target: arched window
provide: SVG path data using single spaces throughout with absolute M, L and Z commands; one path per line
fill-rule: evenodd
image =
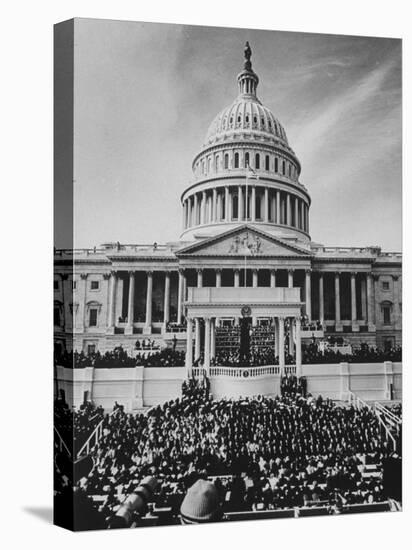
M 229 168 L 229 155 L 226 153 L 224 157 L 224 168 L 227 169 Z
M 269 171 L 270 167 L 270 159 L 269 155 L 266 155 L 265 160 L 265 170 L 268 171 Z
M 278 159 L 279 158 L 275 157 L 275 167 L 274 169 L 277 174 L 278 171 Z
M 257 122 L 257 118 L 255 115 L 253 120 L 256 125 Z
M 234 156 L 234 166 L 235 168 L 239 168 L 239 154 L 237 151 Z
M 245 120 L 248 125 L 249 122 L 249 115 L 246 115 Z
M 240 123 L 241 122 L 241 118 L 240 114 L 237 118 L 237 122 Z
M 247 152 L 245 153 L 244 162 L 244 166 L 245 168 L 249 166 L 250 163 L 249 152 Z
M 255 167 L 256 169 L 260 169 L 260 156 L 257 152 L 255 156 Z

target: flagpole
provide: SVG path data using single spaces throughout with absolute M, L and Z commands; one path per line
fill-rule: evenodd
M 245 203 L 245 218 L 246 226 L 248 223 L 249 204 L 248 199 L 248 178 L 249 164 L 247 164 L 246 169 L 246 182 Z M 245 254 L 244 261 L 244 287 L 248 286 L 246 282 L 247 278 L 247 260 L 246 247 L 244 247 Z

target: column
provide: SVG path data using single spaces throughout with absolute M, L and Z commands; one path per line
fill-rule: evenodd
M 286 198 L 286 224 L 290 226 L 291 224 L 291 197 L 290 193 L 287 193 Z
M 288 288 L 293 288 L 293 275 L 294 271 L 293 269 L 289 269 L 288 272 Z
M 288 337 L 289 353 L 290 355 L 294 355 L 294 343 L 293 334 L 294 328 L 293 319 L 289 319 L 289 332 Z
M 275 270 L 271 270 L 270 273 L 270 286 L 271 288 L 275 288 L 276 284 L 276 272 Z
M 198 216 L 199 210 L 198 203 L 198 199 L 197 192 L 194 196 L 194 219 L 193 224 L 194 226 L 198 225 Z
M 306 314 L 310 321 L 311 319 L 311 270 L 306 270 L 305 273 L 305 294 L 306 310 Z
M 128 319 L 125 333 L 133 334 L 134 309 L 134 305 L 135 283 L 135 275 L 134 271 L 129 271 L 129 284 L 128 307 Z
M 305 231 L 305 227 L 304 212 L 304 202 L 303 199 L 300 203 L 301 217 L 301 227 L 303 231 Z
M 236 269 L 234 271 L 234 287 L 237 288 L 239 287 L 239 279 L 240 281 L 239 275 L 239 271 L 240 270 Z
M 147 275 L 147 284 L 146 307 L 145 330 L 146 334 L 151 332 L 152 316 L 152 299 L 153 277 L 153 272 L 148 270 Z
M 264 191 L 264 211 L 263 219 L 266 224 L 269 220 L 269 191 L 267 187 L 266 187 Z
M 186 311 L 184 305 L 185 300 L 186 302 L 187 296 L 187 279 L 185 274 L 183 271 L 182 288 L 182 316 L 184 320 L 186 313 Z
M 203 284 L 203 270 L 201 269 L 197 269 L 197 288 L 202 288 Z
M 205 331 L 204 354 L 204 367 L 206 370 L 207 375 L 209 375 L 210 366 L 210 362 L 211 328 L 211 319 L 209 318 L 205 318 Z
M 165 277 L 164 298 L 164 323 L 165 325 L 169 322 L 170 318 L 170 272 L 165 272 Z
M 79 315 L 80 323 L 75 323 L 80 325 L 81 330 L 84 331 L 86 326 L 86 318 L 85 320 L 86 312 L 87 286 L 87 281 L 88 273 L 81 273 L 80 278 L 83 283 L 81 293 L 80 291 L 81 300 L 79 300 Z M 113 321 L 109 326 L 114 328 L 115 320 L 115 310 L 113 305 Z M 116 302 L 116 295 L 114 295 L 113 301 Z
M 222 219 L 222 194 L 219 192 L 218 191 L 217 198 L 217 206 L 216 221 L 220 222 Z
M 188 317 L 187 321 L 186 342 L 186 354 L 185 361 L 187 379 L 191 376 L 191 372 L 193 364 L 193 322 L 192 318 Z
M 319 319 L 322 325 L 323 325 L 324 321 L 324 284 L 323 273 L 319 273 Z
M 296 341 L 295 339 L 296 347 L 296 375 L 299 379 L 302 375 L 302 365 L 301 342 L 301 322 L 299 317 L 295 317 L 295 329 Z
M 227 185 L 225 188 L 225 220 L 226 222 L 230 221 L 229 218 L 229 188 Z
M 238 187 L 238 221 L 242 221 L 243 219 L 243 196 L 242 187 L 240 184 Z
M 256 269 L 254 269 L 252 273 L 252 285 L 255 289 L 258 285 L 258 270 Z
M 395 329 L 400 322 L 401 320 L 400 306 L 399 285 L 399 276 L 397 275 L 392 275 L 393 283 L 393 290 L 394 312 L 392 325 L 393 325 Z
M 216 269 L 216 287 L 219 288 L 221 287 L 221 269 Z
M 276 317 L 274 317 L 273 320 L 274 329 L 275 337 L 275 357 L 279 357 L 279 326 L 278 321 Z
M 182 230 L 185 230 L 186 226 L 186 202 L 183 202 L 182 207 Z
M 368 272 L 367 277 L 367 308 L 368 324 L 372 326 L 370 327 L 372 328 L 375 322 L 374 313 L 373 290 L 373 283 L 372 274 Z
M 211 350 L 210 355 L 211 353 L 211 359 L 215 358 L 216 348 L 216 319 L 214 318 L 212 319 L 211 320 Z
M 366 279 L 364 275 L 364 273 L 361 279 L 361 319 L 365 321 L 367 320 L 367 306 L 366 285 Z
M 279 329 L 279 361 L 280 371 L 282 375 L 284 374 L 285 362 L 284 338 L 284 318 L 282 317 L 278 317 Z
M 357 321 L 356 299 L 356 273 L 352 271 L 351 276 L 351 316 L 352 324 Z
M 178 294 L 177 315 L 177 323 L 180 324 L 181 322 L 182 312 L 183 292 L 183 270 L 179 269 L 178 286 Z
M 201 218 L 200 222 L 201 224 L 205 224 L 206 222 L 206 206 L 207 204 L 206 191 L 203 191 L 202 193 L 201 204 Z
M 298 224 L 299 216 L 299 200 L 296 196 L 294 204 L 295 208 L 294 207 L 295 213 L 295 227 L 298 228 L 299 228 L 299 222 Z
M 340 324 L 341 320 L 340 313 L 340 273 L 336 271 L 335 276 L 335 319 L 336 325 Z
M 253 184 L 251 192 L 251 202 L 252 200 L 251 209 L 251 220 L 252 222 L 256 221 L 256 188 Z
M 108 327 L 114 329 L 115 323 L 115 317 L 116 297 L 117 275 L 115 271 L 112 271 L 111 274 L 110 292 L 109 301 L 109 310 L 108 323 Z
M 195 356 L 194 358 L 196 362 L 199 358 L 200 356 L 200 342 L 201 338 L 200 331 L 200 320 L 199 318 L 195 318 Z
M 215 188 L 213 189 L 212 202 L 212 222 L 215 222 L 217 219 L 217 189 Z
M 280 210 L 280 191 L 276 191 L 276 224 L 280 224 L 281 223 Z

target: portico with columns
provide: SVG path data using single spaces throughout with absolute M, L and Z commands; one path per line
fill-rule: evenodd
M 282 373 L 285 367 L 285 321 L 288 320 L 289 328 L 289 335 L 292 339 L 293 329 L 296 336 L 294 344 L 297 376 L 301 375 L 301 340 L 300 333 L 301 311 L 300 293 L 298 288 L 258 288 L 254 287 L 224 288 L 202 288 L 190 287 L 185 305 L 187 322 L 186 341 L 186 362 L 187 376 L 190 377 L 193 365 L 200 357 L 203 351 L 203 367 L 207 376 L 210 369 L 211 361 L 215 356 L 216 328 L 216 320 L 222 317 L 235 319 L 250 317 L 269 319 L 276 326 L 275 337 L 276 355 L 279 359 L 279 365 Z M 201 349 L 199 328 L 202 322 L 204 326 L 204 336 L 203 349 Z M 195 325 L 195 345 L 193 347 L 193 329 Z

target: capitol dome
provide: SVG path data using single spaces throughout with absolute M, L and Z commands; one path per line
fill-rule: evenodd
M 263 105 L 256 95 L 259 78 L 252 69 L 250 45 L 246 42 L 244 68 L 237 76 L 238 95 L 231 105 L 220 112 L 211 123 L 200 151 L 195 157 L 192 164 L 194 180 L 182 195 L 183 225 L 182 239 L 205 238 L 240 224 L 249 223 L 280 237 L 305 243 L 309 242 L 309 215 L 310 197 L 306 189 L 299 181 L 301 168 L 299 160 L 290 146 L 284 128 L 270 110 Z
M 215 117 L 208 130 L 204 143 L 205 147 L 227 140 L 249 137 L 250 138 L 271 140 L 275 143 L 281 142 L 288 147 L 288 142 L 284 128 L 269 109 L 264 106 L 256 97 L 249 97 L 241 94 L 230 106 L 224 109 Z

